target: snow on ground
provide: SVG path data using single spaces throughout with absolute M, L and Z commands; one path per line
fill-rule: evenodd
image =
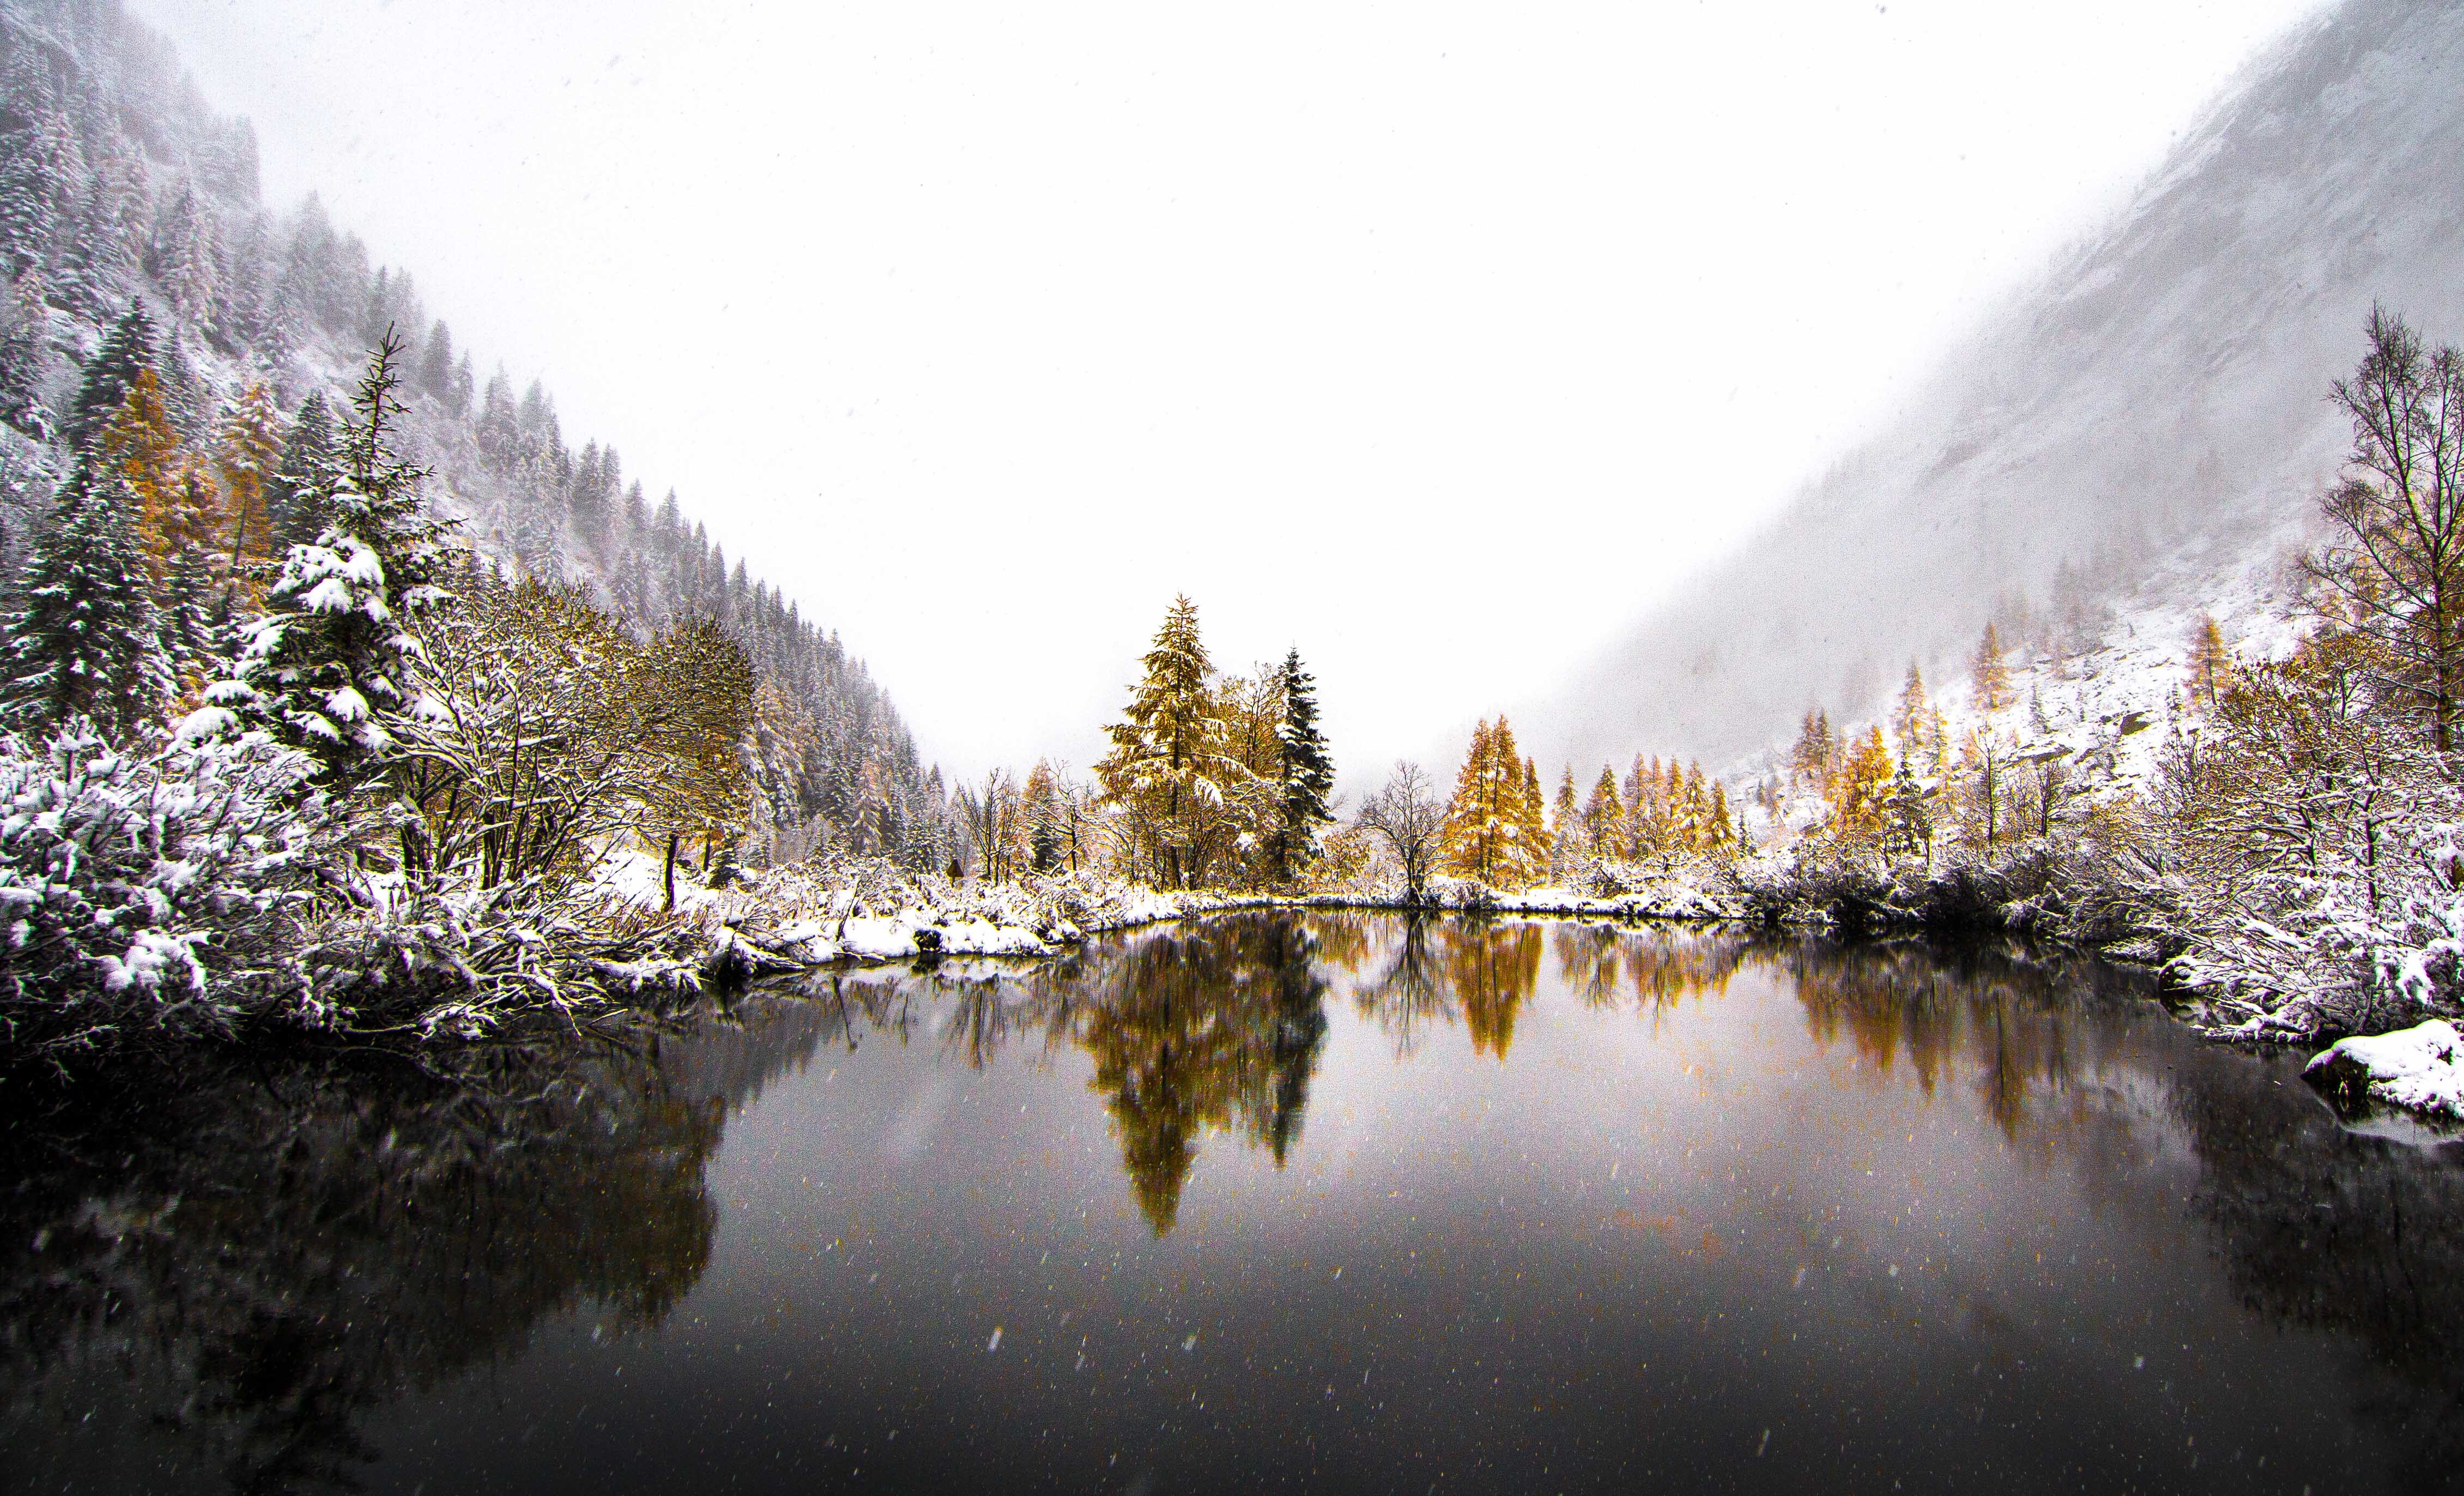
M 1441 878 L 1431 885 L 1434 900 L 1443 907 L 1475 911 L 1596 918 L 1677 920 L 1724 920 L 1745 918 L 1749 912 L 1742 899 L 1707 892 L 1680 878 L 1655 880 L 1644 888 L 1601 897 L 1566 885 L 1543 885 L 1507 893 L 1467 881 Z
M 715 963 L 738 958 L 749 969 L 946 957 L 1032 957 L 1056 952 L 1102 932 L 1235 909 L 1279 907 L 1404 907 L 1399 889 L 1381 886 L 1293 897 L 1160 890 L 1089 874 L 1035 876 L 1001 885 L 914 873 L 873 859 L 842 857 L 751 871 L 731 869 L 719 887 L 706 886 L 695 869 L 678 866 L 676 907 L 708 930 Z M 1429 904 L 1457 911 L 1624 919 L 1719 920 L 1744 917 L 1742 900 L 1705 892 L 1681 877 L 1605 896 L 1561 885 L 1506 893 L 1465 880 L 1439 879 L 1429 889 Z M 631 846 L 606 851 L 594 871 L 594 883 L 610 901 L 648 912 L 665 907 L 662 860 Z
M 666 900 L 663 860 L 634 846 L 621 845 L 605 851 L 591 869 L 591 885 L 612 903 L 646 911 L 663 909 Z M 678 909 L 691 912 L 707 906 L 715 897 L 690 867 L 681 865 L 676 869 L 675 891 Z
M 800 965 L 845 960 L 878 962 L 926 956 L 1035 956 L 1076 945 L 1092 933 L 1236 907 L 1259 906 L 1273 901 L 1203 893 L 1168 893 L 1085 874 L 1029 878 L 997 885 L 909 872 L 876 860 L 842 858 L 737 874 L 732 885 L 709 895 L 708 918 L 741 940 Z
M 2304 1074 L 2348 1107 L 2365 1100 L 2426 1115 L 2446 1123 L 2464 1124 L 2464 1037 L 2447 1020 L 2433 1018 L 2413 1027 L 2372 1037 L 2346 1038 L 2312 1060 Z

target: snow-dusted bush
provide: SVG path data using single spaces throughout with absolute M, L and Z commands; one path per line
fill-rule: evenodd
M 261 735 L 179 744 L 147 754 L 114 748 L 80 723 L 37 745 L 0 734 L 0 1015 L 8 1048 L 19 1057 L 51 1057 L 159 1036 L 227 1035 L 250 1016 L 281 1004 L 291 985 L 281 964 L 303 905 L 332 878 L 340 827 L 321 795 L 306 789 L 313 763 Z
M 711 944 L 695 921 L 612 906 L 586 886 L 543 878 L 489 886 L 394 892 L 369 907 L 337 907 L 310 925 L 291 964 L 297 976 L 295 1018 L 310 1026 L 355 1033 L 401 1032 L 423 1038 L 475 1038 L 520 1015 L 550 1013 L 570 1016 L 617 1005 L 652 1006 L 698 993 Z
M 2200 737 L 2185 739 L 2167 760 L 2162 790 L 2187 946 L 2175 972 L 2201 993 L 2231 1038 L 2308 1039 L 2399 1027 L 2453 1006 L 2457 854 L 2451 829 L 2464 815 L 2464 798 L 2420 724 L 2389 703 L 2379 681 L 2388 667 L 2383 652 L 2366 637 L 2322 636 L 2280 664 L 2245 664 L 2219 697 Z

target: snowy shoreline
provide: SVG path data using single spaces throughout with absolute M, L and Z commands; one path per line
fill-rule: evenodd
M 840 965 L 872 965 L 942 956 L 1040 957 L 1060 954 L 1093 936 L 1224 913 L 1267 909 L 1533 916 L 1671 923 L 1750 923 L 1754 917 L 1743 901 L 1709 895 L 1686 885 L 1602 898 L 1557 887 L 1505 894 L 1469 883 L 1443 883 L 1421 901 L 1370 892 L 1284 895 L 1162 891 L 1111 880 L 1061 878 L 990 886 L 951 884 L 949 880 L 901 879 L 897 896 L 885 900 L 795 876 L 796 869 L 774 869 L 699 898 L 712 941 L 705 966 L 715 974 L 741 977 Z

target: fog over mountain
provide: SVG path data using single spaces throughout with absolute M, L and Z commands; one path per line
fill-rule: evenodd
M 1903 416 L 1807 487 L 1780 520 L 1653 612 L 1554 693 L 1516 713 L 1541 761 L 1622 762 L 1639 747 L 1726 761 L 1787 731 L 1809 703 L 1850 714 L 1871 709 L 1915 657 L 1936 677 L 1954 671 L 2000 598 L 2049 606 L 2060 573 L 2110 601 L 2162 576 L 2201 577 L 2279 548 L 2298 534 L 2311 495 L 2333 474 L 2348 435 L 2324 399 L 2328 381 L 2352 368 L 2372 301 L 2384 302 L 2440 342 L 2464 334 L 2464 7 L 2355 0 L 2293 33 L 2254 61 L 2113 222 L 2090 236 L 1954 352 Z M 1774 423 L 1788 420 L 1787 378 L 1778 371 L 1764 396 Z

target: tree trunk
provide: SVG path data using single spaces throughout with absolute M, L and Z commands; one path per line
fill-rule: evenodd
M 675 889 L 674 875 L 680 834 L 671 832 L 667 844 L 664 868 L 664 879 L 666 909 L 671 913 L 675 906 Z

